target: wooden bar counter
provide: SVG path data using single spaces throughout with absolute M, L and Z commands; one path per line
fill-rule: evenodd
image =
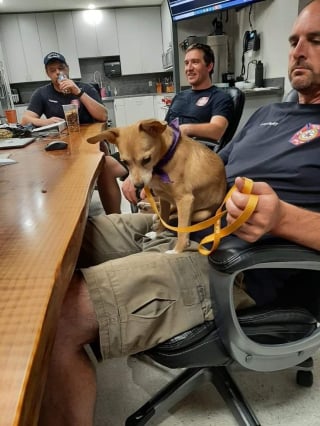
M 89 206 L 90 198 L 103 157 L 97 145 L 90 145 L 85 141 L 88 137 L 101 131 L 102 124 L 98 123 L 81 127 L 80 132 L 56 138 L 69 142 L 68 149 L 56 151 L 44 151 L 47 141 L 39 139 L 27 147 L 13 150 L 1 150 L 0 154 L 11 152 L 11 157 L 18 163 L 0 167 L 0 426 L 22 425 L 27 426 L 37 425 L 39 410 L 47 371 L 48 357 L 52 347 L 57 319 L 63 298 L 74 269 L 81 243 Z

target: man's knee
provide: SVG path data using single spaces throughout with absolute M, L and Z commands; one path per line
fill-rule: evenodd
M 81 272 L 75 272 L 68 289 L 63 302 L 61 313 L 58 325 L 57 339 L 65 340 L 66 345 L 68 341 L 71 341 L 77 345 L 81 345 L 89 343 L 95 340 L 98 335 L 98 323 L 91 299 L 83 277 Z

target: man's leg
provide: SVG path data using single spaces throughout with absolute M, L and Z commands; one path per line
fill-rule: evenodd
M 96 393 L 96 380 L 94 368 L 83 347 L 84 344 L 93 342 L 98 336 L 98 324 L 88 292 L 81 274 L 77 273 L 73 277 L 66 295 L 63 305 L 49 367 L 49 371 L 40 413 L 39 426 L 92 426 L 93 422 Z
M 105 162 L 103 167 L 98 177 L 97 184 L 99 194 L 101 202 L 106 214 L 117 213 L 121 212 L 120 205 L 121 207 L 121 191 L 118 184 L 117 179 L 126 175 L 127 171 L 116 159 L 109 155 L 105 157 Z

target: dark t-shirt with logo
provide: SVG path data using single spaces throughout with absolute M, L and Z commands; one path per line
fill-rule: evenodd
M 223 149 L 219 153 L 225 164 L 228 183 L 229 187 L 233 185 L 236 176 L 244 176 L 254 180 L 267 182 L 277 193 L 282 200 L 301 207 L 320 212 L 320 104 L 300 104 L 283 102 L 262 107 L 256 111 L 233 140 Z
M 300 104 L 283 102 L 262 107 L 255 112 L 242 129 L 225 148 L 219 152 L 226 166 L 228 186 L 232 186 L 236 177 L 241 176 L 249 177 L 256 181 L 263 181 L 269 183 L 282 200 L 307 209 L 320 212 L 320 104 Z M 306 279 L 306 271 L 293 270 L 259 269 L 245 271 L 245 282 L 249 293 L 259 305 L 267 304 L 275 300 L 283 291 L 284 286 L 288 284 L 290 288 L 294 282 L 302 286 L 305 279 L 311 280 L 309 275 Z M 319 272 L 312 272 L 312 279 L 320 281 Z M 200 241 L 203 235 L 193 235 L 193 239 Z
M 56 91 L 51 83 L 39 88 L 32 94 L 30 102 L 27 109 L 39 115 L 40 118 L 43 113 L 48 118 L 55 116 L 56 117 L 65 118 L 62 105 L 66 104 L 70 104 L 72 100 L 79 99 L 75 96 L 71 94 L 64 94 Z M 77 83 L 77 86 L 98 102 L 102 104 L 102 101 L 100 96 L 95 88 L 89 84 L 83 83 Z M 79 118 L 80 124 L 87 124 L 95 122 L 95 120 L 89 113 L 83 104 L 79 102 L 80 105 L 79 110 Z
M 211 86 L 210 88 L 202 90 L 195 90 L 189 89 L 182 91 L 175 96 L 167 113 L 165 119 L 169 124 L 174 118 L 179 118 L 179 124 L 185 124 L 209 123 L 213 116 L 223 116 L 230 122 L 233 116 L 233 102 L 229 94 L 214 86 Z

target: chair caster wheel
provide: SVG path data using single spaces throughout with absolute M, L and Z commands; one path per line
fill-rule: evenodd
M 303 371 L 301 370 L 297 372 L 296 377 L 296 383 L 301 386 L 306 387 L 312 387 L 313 383 L 313 373 L 310 371 Z

